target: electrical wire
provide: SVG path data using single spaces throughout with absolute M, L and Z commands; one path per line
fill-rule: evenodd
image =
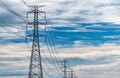
M 22 20 L 25 22 L 26 22 L 26 18 L 25 18 L 16 12 L 9 8 L 9 6 L 8 6 L 1 0 L 0 0 L 0 4 L 3 6 L 0 6 L 1 7 L 5 9 L 13 14 L 17 16 Z
M 50 47 L 49 47 L 47 42 L 46 42 L 49 54 L 50 54 L 51 58 L 53 58 L 54 57 L 52 52 L 51 51 Z M 53 61 L 55 65 L 55 66 L 58 70 L 59 71 L 60 71 L 58 66 L 56 62 L 56 59 L 53 59 Z
M 28 7 L 29 7 L 27 3 L 23 0 L 20 1 L 27 6 Z
M 47 32 L 48 30 L 45 24 L 45 30 L 46 30 L 46 33 L 48 37 L 47 38 L 48 38 L 47 40 L 50 44 L 52 46 L 51 48 L 53 52 L 56 54 L 56 60 L 57 60 L 57 62 L 61 62 L 61 60 L 60 57 L 58 56 L 58 53 L 57 50 L 56 51 L 55 44 L 54 44 L 54 40 L 51 38 L 52 36 Z M 47 25 L 46 14 L 45 14 L 45 21 Z M 57 58 L 60 58 L 57 60 Z M 58 61 L 59 60 L 59 61 Z
M 54 78 L 49 74 L 43 69 L 43 71 L 46 75 L 47 76 L 50 78 Z
M 47 59 L 47 62 L 48 60 L 50 64 L 53 64 L 55 62 L 51 61 L 50 60 L 45 53 L 46 52 L 42 49 L 42 45 L 41 48 L 40 48 L 42 52 Z M 50 57 L 53 57 L 51 55 L 50 53 Z
M 60 73 L 60 70 L 58 69 L 60 69 L 57 63 L 56 62 L 55 58 L 53 61 L 55 65 L 55 66 L 58 70 Z M 51 56 L 52 59 L 53 57 L 53 53 L 51 53 L 51 51 L 47 43 L 47 47 L 49 52 Z
M 53 49 L 54 47 L 55 53 L 56 53 L 58 58 L 59 58 L 60 62 L 62 62 L 62 58 L 61 60 L 60 58 L 57 53 L 58 53 L 56 49 L 54 40 L 53 39 L 51 34 L 50 33 L 46 33 L 48 34 L 49 37 L 50 35 L 51 42 L 53 45 Z M 46 31 L 50 30 L 48 29 L 47 28 L 47 23 L 48 25 L 46 15 L 45 13 L 45 17 L 46 27 Z
M 30 4 L 29 6 L 24 0 L 21 0 L 21 1 L 24 5 L 32 10 L 34 9 L 30 8 Z
M 1 27 L 6 30 L 7 30 L 8 33 L 8 31 L 11 32 L 13 34 L 14 34 L 19 37 L 23 37 L 21 38 L 26 37 L 19 34 L 17 33 L 19 32 L 14 32 L 11 30 L 5 27 Z
M 46 66 L 47 67 L 52 71 L 56 73 L 57 72 L 53 70 L 55 69 L 53 69 L 46 63 L 44 59 L 42 59 L 44 63 Z M 47 58 L 47 61 L 51 60 L 44 54 L 45 58 Z M 42 50 L 42 46 L 41 48 L 42 52 L 45 53 L 43 49 Z M 58 71 L 58 73 L 62 73 L 60 72 Z M 59 75 L 60 77 L 60 74 Z
M 10 25 L 10 24 L 2 24 L 2 26 L 6 26 L 6 27 L 0 27 L 8 32 L 9 32 L 17 36 L 9 36 L 9 37 L 15 38 L 15 37 L 21 37 L 21 38 L 25 38 L 25 36 L 22 36 L 22 35 L 18 34 L 18 32 L 14 32 L 8 28 L 7 28 L 9 26 L 10 27 L 11 26 L 12 27 L 13 25 Z M 2 41 L 3 42 L 4 41 L 4 42 L 12 42 L 13 40 L 12 39 L 2 39 L 0 41 Z M 18 29 L 15 25 L 14 28 L 17 28 Z M 30 48 L 29 45 L 27 45 Z M 2 33 L 3 33 L 3 32 Z M 8 37 L 8 36 L 7 36 Z M 26 40 L 26 39 L 25 40 Z M 25 41 L 26 42 L 26 41 Z

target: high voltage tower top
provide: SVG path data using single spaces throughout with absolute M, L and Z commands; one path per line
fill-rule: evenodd
M 40 42 L 39 39 L 40 36 L 39 31 L 39 23 L 41 25 L 39 22 L 39 15 L 40 13 L 44 13 L 44 12 L 39 10 L 39 7 L 44 7 L 40 5 L 41 6 L 37 5 L 32 5 L 33 11 L 28 12 L 28 16 L 29 14 L 33 14 L 33 19 L 34 17 L 33 22 L 28 22 L 28 25 L 29 23 L 32 27 L 33 25 L 33 33 L 31 35 L 33 40 L 31 41 L 33 41 L 32 44 L 32 51 L 31 56 L 29 69 L 29 73 L 28 78 L 43 78 L 42 62 L 41 57 L 40 43 L 38 42 Z

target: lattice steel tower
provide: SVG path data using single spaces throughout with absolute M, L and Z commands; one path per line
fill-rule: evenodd
M 42 64 L 41 55 L 40 45 L 39 41 L 40 43 L 39 38 L 40 37 L 39 30 L 39 13 L 45 13 L 41 11 L 39 11 L 39 7 L 40 7 L 42 6 L 34 5 L 31 7 L 35 9 L 32 10 L 34 11 L 28 12 L 28 16 L 29 14 L 33 14 L 33 18 L 34 18 L 33 22 L 28 22 L 28 25 L 29 23 L 32 27 L 33 25 L 33 34 L 31 34 L 31 36 L 33 39 L 32 46 L 32 50 L 30 63 L 29 70 L 28 78 L 43 78 Z
M 63 65 L 64 69 L 63 74 L 63 78 L 67 78 L 67 60 L 65 58 L 64 63 L 64 67 Z

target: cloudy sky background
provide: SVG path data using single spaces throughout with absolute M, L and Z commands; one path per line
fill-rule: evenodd
M 119 34 L 120 28 L 120 11 L 119 13 L 120 5 L 120 1 L 118 0 L 56 0 L 58 1 L 52 0 L 48 0 L 44 1 L 40 0 L 24 0 L 27 4 L 44 4 L 47 6 L 43 8 L 40 9 L 47 13 L 47 18 L 49 31 L 47 32 L 51 34 L 57 49 L 59 58 L 65 58 L 70 61 L 69 62 L 70 66 L 74 69 L 78 78 L 119 78 L 120 76 L 120 32 Z M 0 78 L 26 78 L 28 73 L 30 53 L 30 48 L 28 48 L 25 42 L 25 35 L 26 31 L 25 28 L 26 24 L 22 19 L 26 16 L 26 12 L 30 11 L 31 9 L 26 6 L 22 1 L 22 0 L 0 0 L 0 35 L 0 69 Z M 47 65 L 56 71 L 57 72 L 51 72 L 50 68 L 49 68 L 44 64 L 43 63 L 44 68 L 46 71 L 44 71 L 45 75 L 45 77 L 49 77 L 54 75 L 55 74 L 57 75 L 53 77 L 59 77 L 59 75 L 55 66 L 48 62 L 47 59 L 48 58 L 52 60 L 52 58 L 48 52 L 47 47 L 44 42 L 41 43 L 42 47 L 45 51 L 42 55 L 44 60 L 46 61 Z M 19 16 L 10 10 L 8 9 L 11 9 L 17 13 L 22 16 Z M 56 54 L 53 53 L 52 56 L 56 57 Z M 46 73 L 47 70 L 48 74 Z M 20 17 L 23 16 L 23 18 Z

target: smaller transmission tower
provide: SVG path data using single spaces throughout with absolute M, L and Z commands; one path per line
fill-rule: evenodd
M 40 35 L 39 30 L 39 23 L 41 25 L 39 22 L 39 13 L 45 13 L 42 11 L 37 10 L 40 9 L 38 8 L 42 6 L 37 5 L 33 5 L 31 6 L 33 9 L 33 11 L 28 12 L 27 16 L 28 14 L 27 18 L 28 17 L 29 19 L 29 14 L 33 14 L 32 15 L 30 18 L 34 18 L 33 21 L 34 22 L 28 22 L 28 24 L 29 24 L 33 27 L 32 34 L 30 34 L 26 37 L 30 37 L 28 36 L 32 37 L 32 47 L 31 56 L 29 69 L 29 73 L 28 78 L 43 78 L 43 74 L 42 65 L 41 56 L 40 43 L 39 39 Z
M 64 67 L 63 65 L 64 69 L 63 74 L 63 78 L 67 78 L 67 60 L 65 59 L 63 63 Z
M 75 75 L 75 71 L 74 73 L 73 69 L 68 66 L 69 65 L 67 60 L 65 59 L 63 62 L 63 78 L 76 78 Z
M 70 72 L 70 78 L 74 78 L 74 71 L 72 69 Z

